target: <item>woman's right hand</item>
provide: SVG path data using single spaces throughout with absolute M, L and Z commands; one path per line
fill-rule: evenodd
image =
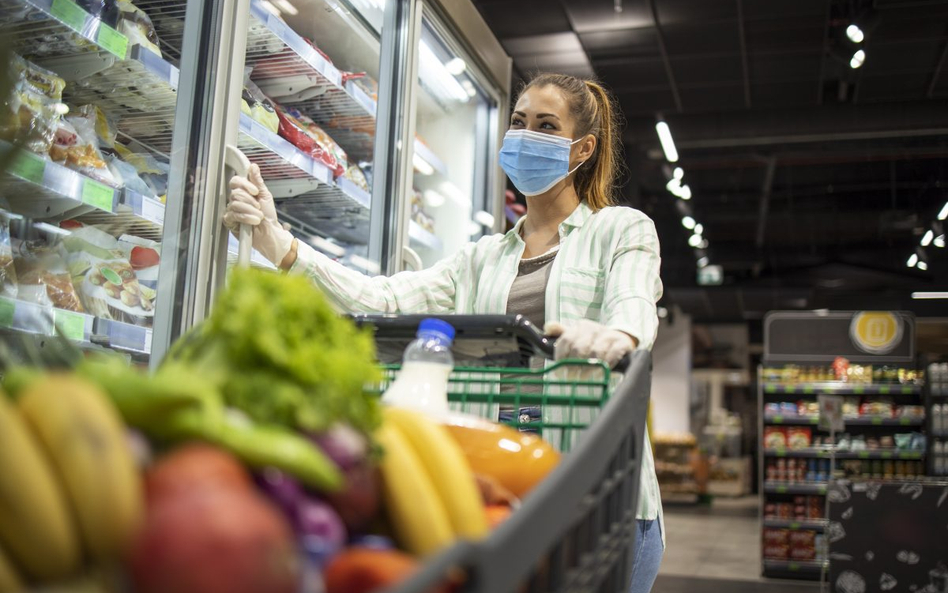
M 281 225 L 278 219 L 273 197 L 264 182 L 258 165 L 252 163 L 247 177 L 235 176 L 231 178 L 228 202 L 223 218 L 224 225 L 234 233 L 240 224 L 247 224 L 253 226 L 253 247 L 276 266 L 280 266 L 290 251 L 294 240 L 292 234 Z

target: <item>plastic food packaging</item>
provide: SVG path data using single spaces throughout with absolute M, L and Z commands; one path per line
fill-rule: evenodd
M 96 110 L 92 108 L 83 113 L 68 117 L 58 123 L 54 141 L 48 153 L 52 161 L 61 163 L 91 178 L 115 187 L 120 186 L 112 174 L 99 148 L 99 141 L 96 129 Z
M 242 110 L 253 119 L 275 134 L 279 132 L 280 121 L 274 104 L 249 78 L 250 69 L 248 69 L 246 74 L 242 96 L 243 101 L 247 106 L 245 111 L 242 103 Z
M 14 262 L 18 284 L 17 289 L 17 298 L 24 301 L 76 312 L 84 312 L 84 308 L 73 286 L 63 258 L 56 249 L 42 243 L 13 240 Z
M 370 191 L 367 180 L 360 167 L 356 165 L 351 165 L 346 169 L 345 178 L 346 178 L 365 191 Z
M 159 40 L 154 25 L 146 13 L 127 0 L 116 0 L 118 15 L 117 30 L 128 38 L 130 45 L 141 45 L 158 55 L 162 55 L 159 45 Z
M 77 3 L 91 15 L 98 18 L 110 26 L 116 27 L 119 13 L 116 0 L 77 0 Z
M 346 165 L 346 155 L 339 146 L 320 128 L 308 117 L 293 109 L 287 110 L 278 107 L 277 112 L 279 119 L 279 134 L 288 141 L 298 148 L 324 164 L 333 171 L 333 177 L 340 177 L 345 173 Z
M 115 180 L 118 185 L 126 188 L 148 197 L 157 198 L 153 189 L 141 179 L 136 168 L 132 165 L 125 162 L 116 156 L 106 157 L 109 169 Z
M 21 145 L 27 150 L 40 155 L 46 155 L 53 143 L 57 127 L 66 108 L 61 102 L 65 81 L 58 76 L 29 62 L 18 56 L 14 56 L 10 63 L 13 76 L 13 90 L 8 97 L 0 102 L 0 138 Z
M 110 235 L 94 227 L 88 226 L 76 230 L 62 241 L 67 253 L 67 261 L 72 283 L 76 288 L 88 312 L 103 319 L 113 320 L 150 327 L 154 313 L 155 290 L 139 283 L 137 275 L 120 243 Z
M 11 239 L 9 229 L 9 220 L 1 210 L 0 212 L 0 296 L 11 298 L 17 298 L 17 277 L 14 263 Z
M 152 193 L 164 203 L 167 192 L 167 183 L 171 165 L 157 159 L 152 154 L 134 153 L 120 143 L 116 143 L 114 148 L 121 160 L 135 167 L 141 180 L 150 188 Z
M 764 438 L 765 448 L 771 449 L 778 448 L 785 448 L 787 445 L 787 435 L 786 430 L 782 427 L 777 427 L 769 426 L 764 428 Z

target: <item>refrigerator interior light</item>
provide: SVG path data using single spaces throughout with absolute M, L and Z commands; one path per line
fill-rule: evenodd
M 419 154 L 415 153 L 413 156 L 413 165 L 416 171 L 422 175 L 426 176 L 430 176 L 434 174 L 435 170 L 433 166 L 423 159 Z
M 492 228 L 494 226 L 495 220 L 494 216 L 489 213 L 485 211 L 481 210 L 474 214 L 474 220 L 483 226 L 488 228 Z
M 462 58 L 458 57 L 454 57 L 454 58 L 445 63 L 445 69 L 452 75 L 456 77 L 462 74 L 466 70 L 467 66 L 466 62 Z
M 438 58 L 425 39 L 422 39 L 419 44 L 419 63 L 420 67 L 419 78 L 429 90 L 444 102 L 456 101 L 467 102 L 471 99 L 468 93 L 443 62 Z
M 946 202 L 944 206 L 942 208 L 937 216 L 938 221 L 939 220 L 946 220 L 947 217 L 948 219 L 948 202 Z
M 695 228 L 696 222 L 694 218 L 690 216 L 686 216 L 682 218 L 682 224 L 685 228 L 690 230 Z
M 866 52 L 861 49 L 855 52 L 852 57 L 849 64 L 852 69 L 857 69 L 861 67 L 864 63 L 866 59 Z
M 282 11 L 292 16 L 295 16 L 299 14 L 299 10 L 288 0 L 272 0 L 273 4 Z
M 699 247 L 702 241 L 702 236 L 694 234 L 689 237 L 688 242 L 689 245 L 696 248 Z
M 345 254 L 345 249 L 342 247 L 320 236 L 314 236 L 309 239 L 309 243 L 315 248 L 320 250 L 327 254 L 337 258 L 342 258 Z
M 920 242 L 921 246 L 928 246 L 932 241 L 934 237 L 934 233 L 930 228 L 923 236 Z
M 468 235 L 471 236 L 482 233 L 482 228 L 480 224 L 473 220 L 468 222 Z
M 468 94 L 469 97 L 473 98 L 477 93 L 476 87 L 474 85 L 469 79 L 464 79 L 461 83 L 463 87 Z
M 449 181 L 444 181 L 439 185 L 439 189 L 442 194 L 443 195 L 460 205 L 469 208 L 471 206 L 469 198 L 455 185 Z
M 674 163 L 678 161 L 679 156 L 672 137 L 668 124 L 664 121 L 660 121 L 656 123 L 656 129 L 663 151 L 668 162 Z
M 433 208 L 439 208 L 444 205 L 446 199 L 444 195 L 434 190 L 429 190 L 423 191 L 423 196 L 426 206 Z
M 277 17 L 281 17 L 281 11 L 272 3 L 268 0 L 261 0 L 261 6 L 269 12 Z
M 700 224 L 696 224 L 693 230 L 694 234 L 698 235 L 702 235 L 703 233 L 703 225 L 699 223 Z

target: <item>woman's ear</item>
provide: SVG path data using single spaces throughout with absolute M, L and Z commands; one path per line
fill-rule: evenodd
M 588 161 L 593 155 L 597 146 L 597 138 L 592 134 L 587 134 L 577 145 L 578 149 L 577 158 L 578 161 Z

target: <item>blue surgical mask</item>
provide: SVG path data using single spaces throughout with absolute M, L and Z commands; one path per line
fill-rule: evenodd
M 574 141 L 554 135 L 526 130 L 510 130 L 506 133 L 500 153 L 500 165 L 518 190 L 526 196 L 534 196 L 546 192 L 581 166 L 583 162 L 579 163 L 573 170 L 569 170 L 570 147 L 583 138 Z

